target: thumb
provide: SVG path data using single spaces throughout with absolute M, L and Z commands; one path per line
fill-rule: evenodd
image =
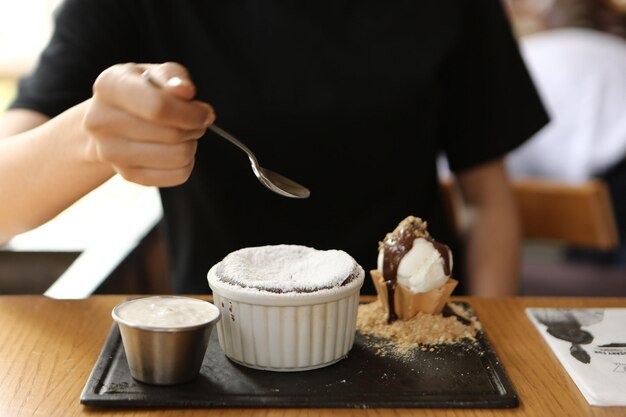
M 196 93 L 196 88 L 186 68 L 178 63 L 170 62 L 160 64 L 143 64 L 137 65 L 142 72 L 142 77 L 174 96 L 184 100 L 190 100 L 194 98 Z

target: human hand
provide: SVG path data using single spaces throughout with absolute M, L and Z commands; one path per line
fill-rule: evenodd
M 207 128 L 215 119 L 214 111 L 208 104 L 195 100 L 195 87 L 186 69 L 177 63 L 151 64 L 129 64 L 115 65 L 102 72 L 93 85 L 93 96 L 89 101 L 83 120 L 83 128 L 87 135 L 87 156 L 89 160 L 109 164 L 113 170 L 129 181 L 145 185 L 163 187 L 179 185 L 188 179 L 193 169 L 198 139 L 203 136 Z M 150 71 L 150 82 L 141 76 L 146 70 Z M 162 88 L 156 88 L 152 82 L 156 83 Z

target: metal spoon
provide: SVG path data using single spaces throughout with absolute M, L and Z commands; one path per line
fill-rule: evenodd
M 264 186 L 278 194 L 288 197 L 297 198 L 308 198 L 311 192 L 305 187 L 286 177 L 268 169 L 261 167 L 252 151 L 237 139 L 219 127 L 214 124 L 209 126 L 209 129 L 238 147 L 248 155 L 254 173 L 259 180 Z
M 214 124 L 209 126 L 209 129 L 238 147 L 247 154 L 251 163 L 254 174 L 264 186 L 278 194 L 286 197 L 297 198 L 308 198 L 311 192 L 305 187 L 299 184 L 294 181 L 268 169 L 261 167 L 252 151 L 241 142 L 224 130 Z M 145 70 L 140 76 L 157 88 L 161 88 L 160 84 L 152 78 L 149 70 Z

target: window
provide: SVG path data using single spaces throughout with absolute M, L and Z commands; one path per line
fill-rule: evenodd
M 0 76 L 7 77 L 20 75 L 30 67 L 49 38 L 52 27 L 52 13 L 61 0 L 20 0 L 18 1 L 6 1 L 0 2 Z

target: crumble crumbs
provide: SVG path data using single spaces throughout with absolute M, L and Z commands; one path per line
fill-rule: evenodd
M 416 316 L 408 320 L 397 320 L 391 324 L 387 324 L 387 314 L 378 300 L 371 303 L 360 305 L 358 309 L 357 328 L 362 334 L 369 335 L 388 340 L 393 343 L 394 350 L 398 353 L 406 352 L 415 348 L 425 351 L 434 351 L 435 345 L 456 343 L 465 340 L 475 341 L 475 337 L 481 326 L 477 319 L 459 305 L 447 303 L 453 315 L 446 317 L 440 314 L 434 315 L 419 312 Z M 382 345 L 379 353 L 383 353 Z

